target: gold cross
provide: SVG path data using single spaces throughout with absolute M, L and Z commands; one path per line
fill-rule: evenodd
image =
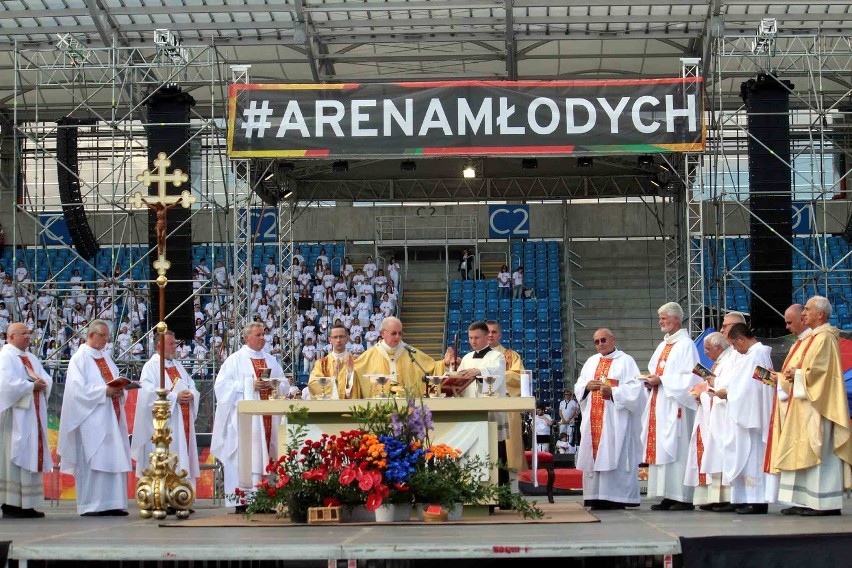
M 169 175 L 167 170 L 171 163 L 166 154 L 161 151 L 153 162 L 156 175 L 146 169 L 135 179 L 147 187 L 156 182 L 158 190 L 157 199 L 150 199 L 138 191 L 134 193 L 129 202 L 133 208 L 141 208 L 158 204 L 168 207 L 179 204 L 188 209 L 196 200 L 189 190 L 185 190 L 179 195 L 166 195 L 167 184 L 171 182 L 177 188 L 189 180 L 189 176 L 177 168 Z

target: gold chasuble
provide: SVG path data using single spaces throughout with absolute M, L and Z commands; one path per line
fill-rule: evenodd
M 37 472 L 44 472 L 44 450 L 45 442 L 41 422 L 41 400 L 43 396 L 43 392 L 34 392 L 33 400 L 36 419 L 37 433 L 37 439 L 38 463 Z M 20 357 L 25 368 L 29 376 L 35 380 L 39 378 L 36 374 L 31 363 L 26 355 L 21 355 Z
M 188 402 L 179 403 L 183 422 L 186 445 L 188 450 L 190 441 L 190 425 L 191 421 L 190 414 L 190 406 Z M 173 392 L 181 378 L 180 371 L 175 365 L 171 367 L 165 367 L 166 374 L 171 381 L 170 392 Z
M 771 470 L 790 471 L 806 469 L 818 465 L 821 461 L 820 454 L 823 441 L 822 419 L 832 422 L 834 429 L 834 454 L 846 464 L 852 464 L 852 433 L 850 429 L 849 411 L 842 371 L 838 341 L 839 331 L 834 327 L 826 324 L 812 330 L 811 336 L 803 340 L 804 346 L 790 356 L 789 365 L 802 371 L 807 398 L 799 399 L 794 396 L 789 383 L 782 379 L 782 388 L 791 395 L 782 428 L 778 421 L 773 421 L 773 438 L 777 443 L 772 445 Z
M 366 398 L 373 396 L 373 387 L 368 376 L 375 374 L 395 377 L 399 387 L 417 397 L 421 396 L 423 391 L 423 371 L 411 361 L 411 357 L 401 342 L 396 348 L 387 347 L 382 340 L 357 358 L 354 365 L 355 383 L 361 395 Z M 428 375 L 444 375 L 444 364 L 442 360 L 437 361 L 417 349 L 413 356 Z M 338 385 L 345 381 L 347 369 L 343 368 L 338 375 Z
M 528 465 L 524 456 L 524 452 L 521 425 L 521 413 L 507 413 L 508 423 L 508 436 L 506 440 L 507 464 L 510 469 L 521 471 L 529 469 Z M 506 391 L 508 397 L 519 397 L 521 393 L 520 374 L 524 370 L 522 358 L 518 352 L 499 345 L 495 349 L 502 353 L 506 360 Z
M 601 437 L 603 425 L 605 409 L 605 401 L 600 390 L 595 390 L 592 394 L 590 422 L 592 438 L 592 445 L 593 459 L 596 459 Z M 594 375 L 595 380 L 603 381 L 607 378 L 613 360 L 611 358 L 601 357 L 596 368 Z
M 262 420 L 264 429 L 266 446 L 267 449 L 272 456 L 273 450 L 271 447 L 272 423 L 272 419 L 271 415 L 262 415 Z M 267 369 L 266 360 L 251 358 L 251 360 L 255 374 L 255 378 L 257 379 L 261 378 L 263 371 Z M 269 400 L 269 391 L 264 389 L 259 391 L 259 396 L 260 400 Z
M 658 395 L 659 385 L 655 385 L 652 390 L 650 406 L 645 462 L 650 465 L 656 464 L 656 400 Z M 675 344 L 673 343 L 667 343 L 664 348 L 658 360 L 655 371 L 656 376 L 661 376 L 664 371 L 666 362 Z
M 769 432 L 767 442 L 764 460 L 764 472 L 775 474 L 779 473 L 778 469 L 771 466 L 772 447 L 777 444 L 783 422 L 784 415 L 789 409 L 789 398 L 782 409 L 776 387 L 776 391 L 770 416 Z M 803 342 L 802 338 L 797 340 L 789 351 L 781 368 L 778 374 L 783 375 L 786 370 L 790 368 L 790 364 Z M 778 426 L 776 430 L 776 423 Z
M 332 389 L 331 385 L 327 386 L 324 392 L 317 380 L 318 377 L 337 377 L 337 382 L 336 386 L 339 399 L 352 399 L 361 398 L 359 386 L 358 382 L 353 380 L 352 388 L 350 393 L 347 397 L 346 390 L 347 371 L 346 358 L 351 354 L 344 352 L 341 358 L 336 357 L 333 352 L 319 359 L 315 362 L 309 377 L 308 386 L 312 398 L 317 399 L 326 396 L 330 397 L 332 393 Z

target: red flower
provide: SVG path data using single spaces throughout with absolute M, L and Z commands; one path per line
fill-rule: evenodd
M 323 501 L 323 506 L 326 507 L 330 507 L 341 506 L 341 502 L 339 499 L 335 498 L 325 498 Z
M 352 483 L 356 478 L 356 471 L 353 466 L 349 465 L 344 468 L 340 473 L 340 485 L 348 485 Z
M 276 489 L 280 489 L 284 487 L 288 484 L 290 480 L 290 476 L 285 474 L 280 476 L 276 484 Z
M 368 491 L 373 488 L 374 484 L 374 480 L 372 476 L 367 474 L 359 476 L 359 488 L 363 491 Z
M 380 507 L 383 501 L 383 497 L 379 494 L 375 492 L 371 492 L 368 496 L 366 502 L 366 507 L 367 511 L 374 511 Z

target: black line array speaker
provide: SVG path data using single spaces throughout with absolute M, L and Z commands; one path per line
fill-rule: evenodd
M 190 134 L 190 107 L 196 103 L 193 98 L 176 86 L 168 85 L 160 88 L 149 99 L 147 106 L 148 169 L 153 172 L 153 162 L 161 152 L 169 156 L 171 163 L 166 172 L 170 173 L 176 169 L 190 175 L 190 146 L 188 142 Z M 191 340 L 194 334 L 193 323 L 192 284 L 193 271 L 192 260 L 192 230 L 189 210 L 178 205 L 167 212 L 167 228 L 166 255 L 171 265 L 167 275 L 169 283 L 166 287 L 166 314 L 175 312 L 165 320 L 170 330 L 174 332 L 177 339 Z M 149 245 L 152 249 L 151 260 L 151 272 L 154 279 L 157 273 L 153 265 L 157 258 L 156 213 L 149 210 Z M 153 324 L 159 316 L 159 288 L 153 280 L 150 285 Z M 189 189 L 189 183 L 176 187 L 169 182 L 166 187 L 166 195 L 180 195 L 182 191 Z M 158 185 L 154 182 L 149 188 L 149 195 L 154 196 L 158 195 Z
M 98 252 L 100 247 L 88 222 L 83 204 L 79 178 L 78 155 L 78 126 L 95 124 L 93 120 L 66 117 L 57 121 L 56 147 L 57 163 L 57 180 L 63 214 L 74 248 L 81 257 L 88 260 L 93 258 Z
M 741 94 L 747 109 L 749 167 L 751 262 L 751 326 L 760 337 L 775 337 L 786 334 L 783 320 L 776 311 L 783 313 L 792 300 L 792 247 L 786 242 L 792 242 L 792 211 L 791 156 L 789 110 L 789 94 L 794 86 L 790 82 L 781 80 L 770 74 L 761 74 L 741 85 Z

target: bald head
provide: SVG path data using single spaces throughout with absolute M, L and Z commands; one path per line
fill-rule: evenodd
M 22 323 L 11 323 L 7 329 L 7 342 L 11 344 L 15 347 L 23 351 L 29 347 L 31 337 L 29 329 Z
M 803 317 L 804 307 L 802 304 L 796 303 L 787 308 L 784 313 L 784 317 L 786 329 L 791 333 L 797 336 L 801 334 L 807 327 Z

